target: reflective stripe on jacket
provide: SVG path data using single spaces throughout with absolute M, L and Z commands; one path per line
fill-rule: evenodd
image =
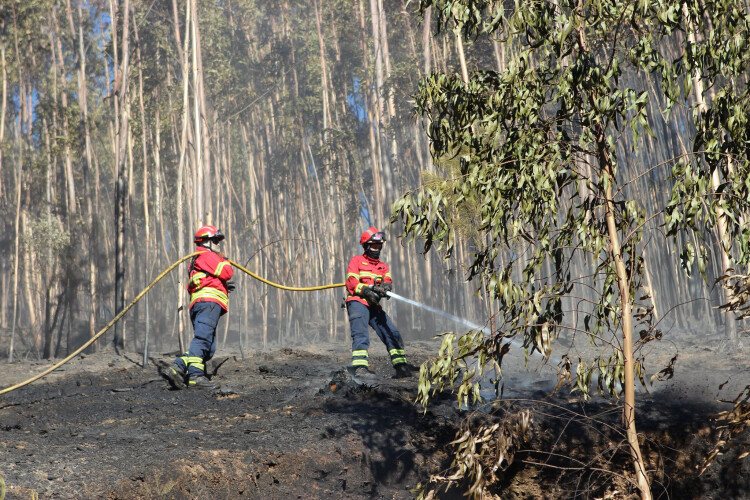
M 371 285 L 375 285 L 378 280 L 381 284 L 388 283 L 392 283 L 389 267 L 385 262 L 373 259 L 363 254 L 354 256 L 350 261 L 347 270 L 346 287 L 349 294 L 345 301 L 357 301 L 365 305 L 368 305 L 366 300 L 359 295 L 364 287 Z
M 197 302 L 214 302 L 219 304 L 224 311 L 228 311 L 228 292 L 225 283 L 233 277 L 233 269 L 227 260 L 221 257 L 216 253 L 199 246 L 196 250 L 201 253 L 191 262 L 189 269 L 189 278 L 187 290 L 190 295 L 190 308 Z

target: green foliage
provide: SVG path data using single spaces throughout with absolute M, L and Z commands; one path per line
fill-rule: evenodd
M 40 217 L 32 222 L 28 230 L 23 237 L 23 244 L 26 252 L 31 252 L 37 268 L 44 276 L 50 271 L 58 269 L 58 263 L 65 258 L 65 255 L 69 253 L 72 243 L 70 233 L 61 227 L 58 220 L 54 218 L 48 219 Z
M 56 253 L 65 250 L 71 243 L 71 237 L 69 232 L 62 229 L 56 219 L 46 220 L 41 218 L 34 221 L 31 225 L 30 232 L 24 239 L 24 244 L 31 250 L 42 255 L 49 250 Z
M 734 252 L 735 263 L 745 265 L 750 259 L 750 228 L 742 221 L 750 206 L 750 150 L 746 147 L 750 140 L 748 117 L 750 113 L 750 95 L 745 81 L 750 59 L 747 51 L 750 27 L 750 15 L 744 7 L 730 1 L 710 2 L 704 7 L 688 2 L 690 29 L 701 35 L 698 42 L 686 45 L 682 60 L 675 66 L 682 72 L 674 76 L 685 78 L 687 92 L 692 88 L 694 75 L 698 77 L 706 88 L 711 87 L 716 89 L 709 107 L 694 106 L 693 111 L 697 131 L 691 156 L 677 161 L 672 170 L 672 177 L 675 181 L 665 218 L 668 234 L 675 235 L 680 229 L 697 233 L 702 227 L 713 228 L 721 216 L 727 225 L 723 245 L 726 250 Z M 708 253 L 702 241 L 699 249 L 690 248 L 683 251 L 683 265 L 689 267 L 696 253 L 700 268 L 704 268 Z M 710 18 L 703 16 L 704 9 L 713 13 Z
M 460 165 L 438 186 L 430 186 L 418 193 L 406 195 L 394 205 L 394 214 L 402 219 L 406 235 L 424 238 L 426 250 L 436 242 L 449 256 L 454 245 L 453 230 L 462 212 L 473 212 L 472 207 L 482 207 L 476 218 L 476 230 L 483 235 L 468 278 L 486 277 L 490 296 L 499 301 L 504 312 L 504 336 L 525 335 L 524 344 L 529 350 L 539 349 L 538 333 L 543 329 L 553 337 L 563 318 L 561 300 L 575 285 L 564 263 L 582 251 L 598 262 L 593 280 L 600 282 L 601 299 L 596 307 L 588 333 L 597 338 L 606 328 L 617 327 L 617 296 L 613 266 L 608 253 L 602 196 L 613 181 L 603 165 L 591 176 L 583 166 L 604 148 L 610 156 L 614 154 L 602 137 L 594 137 L 593 125 L 616 126 L 624 120 L 637 132 L 645 119 L 645 93 L 616 87 L 622 64 L 603 65 L 575 46 L 577 38 L 554 30 L 582 23 L 574 12 L 561 11 L 570 18 L 556 20 L 540 3 L 531 3 L 511 12 L 496 11 L 488 24 L 476 25 L 477 15 L 455 14 L 455 9 L 463 5 L 469 12 L 474 4 L 459 2 L 438 2 L 444 13 L 449 5 L 456 26 L 477 37 L 481 31 L 508 30 L 507 44 L 514 43 L 510 32 L 535 30 L 536 45 L 522 46 L 518 57 L 510 61 L 504 73 L 485 71 L 475 73 L 468 85 L 455 75 L 436 74 L 423 81 L 416 95 L 416 110 L 431 117 L 429 135 L 436 162 L 456 159 Z M 640 238 L 639 226 L 643 221 L 643 211 L 633 202 L 620 206 L 618 225 L 622 234 L 633 231 L 624 248 L 633 277 L 641 267 L 634 250 Z M 526 243 L 530 247 L 520 280 L 514 279 L 509 265 L 500 270 L 496 259 L 504 247 L 518 248 Z M 586 35 L 604 50 L 610 40 L 593 12 L 592 32 Z M 540 271 L 546 259 L 554 263 L 554 275 L 540 281 Z
M 461 382 L 456 392 L 459 404 L 464 409 L 481 401 L 480 386 L 476 379 L 481 378 L 493 368 L 499 379 L 501 375 L 501 365 L 503 357 L 509 350 L 509 344 L 503 344 L 501 337 L 485 337 L 481 330 L 458 337 L 452 333 L 446 333 L 442 335 L 442 344 L 437 357 L 430 362 L 423 365 L 420 370 L 417 402 L 426 407 L 431 395 L 454 386 L 460 376 Z
M 629 125 L 635 150 L 643 133 L 652 135 L 646 104 L 657 97 L 645 90 L 620 84 L 625 72 L 656 80 L 666 97 L 665 113 L 691 90 L 676 84 L 697 69 L 708 79 L 745 67 L 742 38 L 731 44 L 708 41 L 699 50 L 733 61 L 726 66 L 701 65 L 695 51 L 674 63 L 657 50 L 659 42 L 676 30 L 686 31 L 680 3 L 636 6 L 628 2 L 596 2 L 581 10 L 576 2 L 526 2 L 509 10 L 494 2 L 424 1 L 419 5 L 422 12 L 430 5 L 438 9 L 441 29 L 450 24 L 469 37 L 494 36 L 518 50 L 503 73 L 477 70 L 466 84 L 457 75 L 435 74 L 423 80 L 414 98 L 417 112 L 430 118 L 429 136 L 436 164 L 450 167 L 440 182 L 434 178 L 421 190 L 406 195 L 393 206 L 394 219 L 402 219 L 407 237 L 424 239 L 426 251 L 434 246 L 450 257 L 455 243 L 454 234 L 462 235 L 461 222 L 468 219 L 480 237 L 468 278 L 485 277 L 490 295 L 499 300 L 504 314 L 503 336 L 525 335 L 524 344 L 533 350 L 541 324 L 553 332 L 562 324 L 561 300 L 581 283 L 569 274 L 568 262 L 581 256 L 597 263 L 590 281 L 599 298 L 583 325 L 595 343 L 619 326 L 621 306 L 605 217 L 607 192 L 622 193 L 615 149 L 623 123 Z M 736 215 L 748 211 L 746 162 L 737 146 L 747 143 L 747 94 L 721 89 L 701 123 L 694 147 L 709 153 L 675 161 L 671 177 L 676 180 L 666 218 L 669 235 L 681 228 L 697 229 L 714 221 L 722 210 L 733 222 L 730 238 L 745 231 Z M 614 212 L 634 305 L 643 280 L 643 262 L 639 249 L 647 214 L 638 199 L 615 199 Z M 497 257 L 504 248 L 519 249 L 526 245 L 530 248 L 522 267 L 520 279 L 514 277 L 509 264 L 500 269 Z M 736 174 L 726 169 L 721 176 L 728 180 L 718 192 L 732 192 L 732 196 L 715 196 L 711 190 L 710 170 L 725 165 L 730 157 L 736 162 Z M 701 271 L 705 270 L 707 251 L 688 244 L 681 254 L 688 271 L 696 261 Z M 620 381 L 617 359 L 592 365 L 612 366 L 602 379 Z M 716 5 L 741 25 L 748 20 L 730 5 Z M 554 265 L 554 277 L 540 275 L 546 259 Z M 747 253 L 747 236 L 737 243 L 741 260 Z M 592 368 L 585 364 L 578 382 L 590 379 Z M 639 317 L 644 324 L 650 324 L 649 313 Z M 737 29 L 727 33 L 747 33 Z
M 662 336 L 654 326 L 648 291 L 644 289 L 643 228 L 656 214 L 647 214 L 642 200 L 627 198 L 627 174 L 618 171 L 617 147 L 637 153 L 644 135 L 654 136 L 648 110 L 661 101 L 664 116 L 690 99 L 693 74 L 707 85 L 719 85 L 710 108 L 695 115 L 697 131 L 692 155 L 675 159 L 671 174 L 672 196 L 665 210 L 667 234 L 673 236 L 686 229 L 695 233 L 714 226 L 723 213 L 729 226 L 725 245 L 743 265 L 750 261 L 750 229 L 743 222 L 750 213 L 748 129 L 750 106 L 746 86 L 734 78 L 748 69 L 747 42 L 750 24 L 746 9 L 734 1 L 687 3 L 688 17 L 683 16 L 682 2 L 568 1 L 501 2 L 462 0 L 420 0 L 420 13 L 431 7 L 438 12 L 438 30 L 454 29 L 467 38 L 491 37 L 501 41 L 512 54 L 504 71 L 477 70 L 466 84 L 455 74 L 433 74 L 422 81 L 415 95 L 415 112 L 430 119 L 428 133 L 435 165 L 446 167 L 442 178 L 432 177 L 423 188 L 405 195 L 393 205 L 393 221 L 401 220 L 408 239 L 423 238 L 425 251 L 435 248 L 451 256 L 468 213 L 478 235 L 468 279 L 482 278 L 491 297 L 499 302 L 503 318 L 499 329 L 488 336 L 474 331 L 458 339 L 458 348 L 450 350 L 447 335 L 438 358 L 424 366 L 420 383 L 420 403 L 427 404 L 430 392 L 453 386 L 463 372 L 457 392 L 459 403 L 465 406 L 487 362 L 499 372 L 501 339 L 522 335 L 527 354 L 536 350 L 549 357 L 549 343 L 563 327 L 585 332 L 595 346 L 611 346 L 590 360 L 579 359 L 572 388 L 588 397 L 591 385 L 617 396 L 624 382 L 624 355 L 617 334 L 622 327 L 623 306 L 607 213 L 612 213 L 626 273 L 628 300 L 641 333 L 634 350 Z M 594 301 L 584 308 L 583 326 L 564 322 L 574 311 L 564 311 L 563 301 L 595 289 Z M 703 275 L 709 253 L 688 243 L 681 255 L 687 271 L 696 263 Z M 577 259 L 591 263 L 591 276 L 571 276 L 571 263 Z M 645 359 L 636 353 L 635 374 L 645 388 Z M 560 364 L 561 380 L 571 380 L 571 363 L 566 357 Z M 683 50 L 679 57 L 660 52 L 666 42 Z M 723 181 L 715 192 L 710 181 L 715 171 Z M 685 43 L 687 33 L 697 32 L 699 43 Z M 502 252 L 510 253 L 513 262 L 500 266 Z

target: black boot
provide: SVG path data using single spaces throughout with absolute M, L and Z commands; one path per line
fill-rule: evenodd
M 167 379 L 171 386 L 176 389 L 181 389 L 185 387 L 186 372 L 179 364 L 173 363 L 169 368 L 165 370 L 164 375 Z
M 409 378 L 412 374 L 412 368 L 405 363 L 401 363 L 393 366 L 396 372 L 393 378 Z
M 215 390 L 220 388 L 220 384 L 211 381 L 204 375 L 194 377 L 190 377 L 188 384 L 189 389 L 204 389 Z
M 348 370 L 352 378 L 356 383 L 363 384 L 370 384 L 376 382 L 378 378 L 377 375 L 366 366 L 349 366 Z

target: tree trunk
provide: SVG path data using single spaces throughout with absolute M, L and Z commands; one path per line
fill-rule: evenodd
M 16 129 L 16 149 L 17 151 L 15 180 L 16 188 L 14 233 L 13 288 L 13 313 L 11 325 L 11 339 L 9 351 L 9 362 L 13 362 L 15 335 L 18 319 L 18 296 L 19 274 L 19 262 L 21 235 L 20 230 L 21 204 L 21 195 L 23 187 L 22 179 L 24 151 L 22 133 L 22 126 Z M 13 8 L 14 32 L 14 41 L 16 60 L 20 62 L 20 53 L 17 34 L 18 30 L 17 17 L 14 4 Z M 23 117 L 25 105 L 25 98 L 21 97 L 19 101 L 20 108 L 19 112 L 21 125 L 24 122 Z M 24 92 L 23 84 L 20 84 L 20 94 L 23 96 Z M 23 82 L 24 74 L 19 74 L 19 82 Z M 5 65 L 3 65 L 4 77 L 4 83 L 6 80 Z M 2 108 L 5 110 L 5 103 Z
M 640 448 L 635 421 L 635 363 L 633 349 L 633 339 L 632 310 L 629 277 L 624 263 L 615 216 L 614 198 L 612 192 L 612 186 L 615 181 L 613 160 L 609 153 L 605 131 L 602 124 L 598 123 L 593 126 L 596 143 L 596 151 L 598 163 L 603 175 L 609 177 L 604 195 L 606 224 L 612 257 L 615 264 L 621 309 L 621 320 L 623 339 L 622 352 L 624 367 L 624 390 L 623 421 L 628 441 L 636 479 L 642 500 L 651 500 L 652 496 L 644 462 Z M 578 33 L 580 48 L 585 51 L 587 46 L 585 32 L 579 28 Z M 583 0 L 579 0 L 578 8 L 583 11 Z M 593 107 L 594 96 L 589 96 L 589 101 Z
M 186 155 L 189 124 L 189 60 L 188 49 L 190 45 L 191 3 L 186 1 L 184 49 L 179 52 L 183 56 L 181 60 L 183 89 L 182 130 L 179 147 L 180 157 L 178 165 L 177 194 L 177 215 L 178 251 L 180 256 L 187 254 L 185 238 L 185 228 L 184 215 L 185 211 L 183 203 L 185 187 Z M 179 265 L 177 289 L 178 338 L 179 352 L 183 353 L 187 350 L 184 338 L 185 325 L 189 316 L 186 309 L 187 305 L 184 301 L 184 279 L 187 275 L 186 263 Z M 176 0 L 173 0 L 173 6 L 175 30 L 179 41 L 179 31 L 177 7 Z
M 382 38 L 383 32 L 380 25 L 381 21 L 381 15 L 378 0 L 370 0 L 371 19 L 374 49 L 375 75 L 375 87 L 373 90 L 377 111 L 374 115 L 375 120 L 380 153 L 381 164 L 377 166 L 383 172 L 384 190 L 383 194 L 385 199 L 393 192 L 393 185 L 391 177 L 390 154 L 383 154 L 382 141 L 384 129 L 385 104 L 384 97 L 384 51 Z
M 721 275 L 727 275 L 731 265 L 731 259 L 729 253 L 732 244 L 727 237 L 727 226 L 726 217 L 723 209 L 718 205 L 716 210 L 717 224 L 717 233 L 718 247 L 721 257 Z M 693 75 L 693 86 L 696 100 L 701 113 L 706 113 L 707 107 L 704 96 L 704 86 L 698 68 Z M 738 341 L 738 335 L 734 315 L 730 312 L 726 312 L 724 316 L 726 320 L 726 335 L 729 342 L 736 345 Z M 682 7 L 686 25 L 689 44 L 694 45 L 696 41 L 689 15 L 687 3 L 683 3 Z M 720 185 L 719 169 L 717 168 L 712 172 L 711 181 L 714 193 L 718 193 Z M 721 287 L 721 295 L 723 304 L 728 304 L 731 298 L 729 290 Z M 720 199 L 722 194 L 717 194 Z
M 197 39 L 198 33 L 197 4 L 197 0 L 190 0 L 192 15 L 192 63 L 193 61 L 192 73 L 194 96 L 195 142 L 195 147 L 197 158 L 197 164 L 195 165 L 196 181 L 195 189 L 196 191 L 195 198 L 196 208 L 194 215 L 199 224 L 203 221 L 206 223 L 205 182 L 205 170 L 203 157 L 204 153 L 203 149 L 201 116 L 204 111 L 201 107 L 200 96 L 200 92 L 202 77 L 202 69 L 199 65 L 198 57 L 197 53 L 198 49 L 198 43 Z
M 124 15 L 121 46 L 120 51 L 122 58 L 120 69 L 119 108 L 120 108 L 119 127 L 116 134 L 117 140 L 117 169 L 115 216 L 116 225 L 115 272 L 115 314 L 119 314 L 125 306 L 125 254 L 128 202 L 128 181 L 126 168 L 129 119 L 129 84 L 128 80 L 129 70 L 129 25 L 130 13 L 129 0 L 124 0 L 124 5 L 122 11 Z M 115 324 L 114 345 L 117 350 L 124 347 L 124 327 Z
M 23 155 L 22 142 L 20 130 L 17 130 L 17 142 L 18 156 L 16 160 L 16 165 L 17 169 L 16 176 L 15 222 L 14 223 L 14 256 L 13 261 L 14 265 L 13 270 L 13 310 L 11 338 L 9 352 L 9 362 L 13 362 L 15 335 L 17 324 L 18 302 L 19 266 L 20 242 L 21 237 L 20 232 L 21 196 L 23 185 L 22 179 L 23 171 Z
M 326 51 L 324 38 L 322 30 L 322 16 L 318 1 L 314 0 L 315 19 L 319 45 L 321 73 L 321 87 L 323 107 L 322 111 L 323 117 L 323 127 L 324 131 L 331 127 L 331 119 L 329 97 L 329 92 L 328 73 L 326 59 Z
M 614 214 L 614 202 L 611 189 L 608 184 L 606 196 L 606 220 L 613 256 L 615 261 L 622 314 L 624 374 L 624 383 L 625 395 L 623 411 L 623 418 L 638 485 L 643 500 L 651 499 L 650 485 L 646 473 L 646 468 L 641 454 L 635 422 L 635 378 L 633 344 L 632 312 L 630 303 L 629 282 L 621 250 Z M 608 173 L 614 178 L 611 168 Z
M 79 21 L 77 33 L 74 24 L 70 0 L 66 0 L 66 10 L 71 37 L 75 39 L 77 34 L 79 63 L 78 78 L 78 98 L 82 116 L 80 127 L 85 143 L 84 155 L 82 159 L 83 167 L 86 209 L 86 225 L 91 241 L 97 241 L 95 236 L 94 209 L 92 204 L 93 192 L 91 187 L 90 172 L 91 145 L 90 130 L 88 122 L 88 109 L 86 79 L 86 55 L 83 34 L 83 10 L 80 2 L 78 6 L 78 15 Z M 87 248 L 89 269 L 89 309 L 88 313 L 89 325 L 89 336 L 92 337 L 96 334 L 95 316 L 98 305 L 98 297 L 96 291 L 97 273 L 95 248 Z
M 395 96 L 393 86 L 389 86 L 387 98 L 389 122 L 388 125 L 388 132 L 390 136 L 391 150 L 390 148 L 389 168 L 386 174 L 386 179 L 389 187 L 388 194 L 390 200 L 393 195 L 393 183 L 391 179 L 393 173 L 393 169 L 399 165 L 399 152 L 395 126 L 396 118 Z M 386 77 L 389 79 L 392 73 L 388 34 L 385 10 L 383 6 L 383 0 L 378 0 L 379 22 L 381 33 L 381 44 L 382 56 L 386 72 Z
M 5 120 L 7 109 L 8 81 L 6 62 L 5 36 L 3 34 L 0 38 L 0 62 L 2 65 L 2 95 L 0 98 L 0 144 L 3 144 L 5 139 Z M 5 33 L 6 27 L 4 18 L 0 18 L 0 33 Z M 0 149 L 0 175 L 2 175 L 3 169 L 3 152 L 1 147 Z M 3 183 L 0 181 L 0 199 L 3 199 Z
M 55 40 L 55 44 L 51 50 L 57 50 L 59 63 L 61 66 L 60 70 L 61 74 L 61 100 L 63 111 L 63 118 L 64 154 L 65 174 L 67 189 L 67 198 L 68 224 L 75 219 L 77 212 L 77 205 L 74 172 L 73 174 L 72 153 L 70 143 L 70 125 L 67 111 L 68 107 L 68 101 L 67 92 L 65 84 L 66 80 L 64 73 L 64 58 L 62 48 L 61 36 L 56 16 L 52 13 L 51 17 L 53 21 Z
M 142 240 L 143 257 L 145 264 L 141 276 L 144 288 L 148 285 L 152 271 L 151 244 L 151 225 L 149 213 L 149 160 L 148 153 L 146 113 L 144 101 L 143 80 L 143 71 L 141 45 L 135 12 L 131 12 L 133 19 L 133 35 L 135 39 L 138 74 L 138 97 L 141 127 L 142 171 L 142 183 L 143 233 L 136 236 Z M 148 357 L 148 346 L 150 330 L 149 305 L 149 296 L 146 296 L 144 302 L 145 315 L 143 365 L 146 366 Z

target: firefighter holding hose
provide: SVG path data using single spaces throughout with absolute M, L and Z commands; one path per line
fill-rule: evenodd
M 349 369 L 352 375 L 363 380 L 371 380 L 376 376 L 369 368 L 368 350 L 370 341 L 368 326 L 373 328 L 388 350 L 396 378 L 406 377 L 410 375 L 410 369 L 406 362 L 402 337 L 395 325 L 378 302 L 392 290 L 392 279 L 388 264 L 380 260 L 380 255 L 385 239 L 384 234 L 372 226 L 362 233 L 360 241 L 365 253 L 356 255 L 350 260 L 347 271 L 346 284 L 348 295 L 345 302 L 349 319 L 352 339 L 352 363 Z

